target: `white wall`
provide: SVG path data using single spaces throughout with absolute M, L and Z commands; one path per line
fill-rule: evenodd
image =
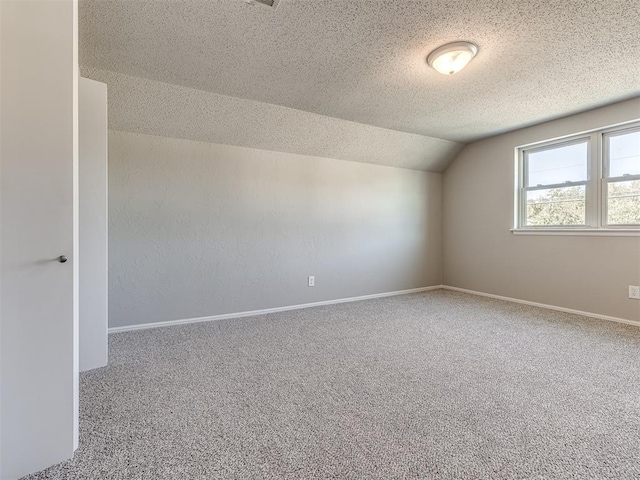
M 79 248 L 81 261 L 79 265 L 79 353 L 80 371 L 101 367 L 107 364 L 107 327 L 108 323 L 107 276 L 107 185 L 107 89 L 105 84 L 81 77 L 79 83 Z
M 109 132 L 109 322 L 111 327 L 223 314 L 436 285 L 441 284 L 441 174 L 293 154 L 115 131 Z M 316 287 L 307 287 L 307 275 L 316 276 Z
M 640 285 L 640 237 L 538 236 L 517 236 L 511 233 L 514 213 L 514 149 L 518 146 L 640 118 L 640 99 L 635 99 L 588 112 L 494 137 L 468 145 L 444 173 L 444 283 L 451 286 L 626 319 L 640 321 L 640 301 L 628 299 L 628 285 Z

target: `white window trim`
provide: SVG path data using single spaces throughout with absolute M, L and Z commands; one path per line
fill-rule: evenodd
M 635 180 L 640 179 L 640 175 L 633 175 L 621 177 L 607 178 L 605 169 L 608 168 L 608 153 L 604 139 L 607 134 L 629 130 L 640 130 L 640 121 L 634 120 L 610 126 L 587 131 L 543 141 L 518 146 L 515 150 L 514 226 L 510 231 L 517 235 L 553 235 L 640 236 L 640 225 L 609 225 L 605 223 L 607 204 L 606 192 L 608 184 L 613 182 Z M 532 150 L 538 150 L 548 147 L 578 142 L 584 139 L 588 139 L 588 178 L 586 182 L 569 182 L 567 186 L 584 184 L 586 192 L 586 225 L 568 226 L 524 226 L 520 223 L 526 219 L 524 196 L 526 190 L 531 190 L 531 187 L 525 188 L 525 155 Z M 560 187 L 565 184 L 546 185 L 539 188 L 549 188 Z

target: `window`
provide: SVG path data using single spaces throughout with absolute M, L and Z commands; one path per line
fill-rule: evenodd
M 605 225 L 640 225 L 640 126 L 636 128 L 612 132 L 604 134 L 604 167 L 603 190 L 605 218 Z
M 635 230 L 640 231 L 640 123 L 583 134 L 572 137 L 518 148 L 518 163 L 516 229 L 527 230 Z

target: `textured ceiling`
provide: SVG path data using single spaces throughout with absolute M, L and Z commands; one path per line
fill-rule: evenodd
M 276 12 L 261 6 L 250 6 L 241 0 L 128 1 L 80 0 L 81 64 L 234 97 L 244 98 L 399 131 L 465 142 L 640 95 L 640 1 L 628 0 L 281 0 Z M 427 68 L 424 58 L 434 47 L 453 40 L 469 40 L 479 45 L 479 55 L 464 71 L 450 78 Z
M 217 94 L 84 66 L 80 68 L 82 76 L 106 83 L 108 87 L 109 129 L 126 131 L 293 153 L 437 172 L 442 172 L 464 145 L 455 142 L 366 125 L 271 104 Z

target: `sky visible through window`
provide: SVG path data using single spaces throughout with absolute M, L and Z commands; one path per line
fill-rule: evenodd
M 561 184 L 568 181 L 572 182 L 583 181 L 588 179 L 587 158 L 588 144 L 586 140 L 584 142 L 530 153 L 528 155 L 528 179 L 527 186 Z
M 587 168 L 587 141 L 584 142 L 531 153 L 528 156 L 528 179 L 527 186 L 559 184 L 567 182 L 585 181 L 588 177 Z M 608 177 L 620 177 L 624 175 L 640 175 L 640 132 L 632 132 L 627 134 L 608 137 L 610 152 L 610 171 Z
M 610 155 L 610 167 L 609 177 L 619 177 L 625 175 L 636 175 L 640 174 L 640 132 L 633 132 L 622 135 L 613 136 L 608 138 Z

